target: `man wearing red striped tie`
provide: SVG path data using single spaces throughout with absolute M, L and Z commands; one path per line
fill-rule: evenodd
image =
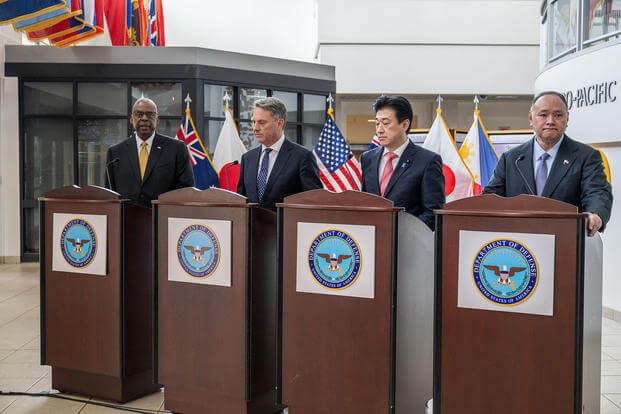
M 380 96 L 373 105 L 376 116 L 376 134 L 380 146 L 364 153 L 361 158 L 362 170 L 362 191 L 382 196 L 393 201 L 395 206 L 404 207 L 407 212 L 418 217 L 434 231 L 435 225 L 433 210 L 442 208 L 445 202 L 444 180 L 441 157 L 435 153 L 412 143 L 407 136 L 413 117 L 412 107 L 407 99 L 401 96 Z

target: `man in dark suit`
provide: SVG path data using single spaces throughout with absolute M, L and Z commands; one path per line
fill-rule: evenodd
M 592 147 L 573 140 L 564 134 L 568 121 L 568 110 L 565 97 L 558 92 L 549 91 L 538 94 L 534 99 L 529 115 L 529 121 L 535 133 L 534 138 L 502 155 L 490 180 L 482 193 L 493 193 L 508 197 L 524 194 L 539 195 L 572 204 L 578 207 L 580 212 L 588 212 L 587 227 L 589 236 L 603 230 L 610 217 L 613 197 L 610 185 L 607 181 L 600 153 Z
M 256 101 L 252 117 L 253 131 L 256 139 L 261 145 L 249 151 L 242 156 L 237 193 L 247 197 L 249 203 L 258 203 L 261 207 L 275 211 L 277 203 L 282 202 L 284 197 L 301 192 L 323 187 L 319 177 L 319 172 L 314 156 L 311 151 L 286 139 L 283 132 L 286 120 L 286 109 L 284 103 L 276 98 L 270 97 Z
M 109 148 L 107 155 L 106 167 L 107 169 L 106 186 L 137 204 L 150 208 L 152 200 L 157 198 L 160 194 L 176 189 L 194 186 L 194 178 L 186 145 L 181 141 L 159 134 L 155 132 L 158 121 L 157 108 L 154 102 L 147 98 L 139 98 L 132 108 L 131 122 L 135 129 L 135 135 L 120 143 Z
M 393 201 L 395 206 L 404 207 L 407 212 L 418 217 L 434 231 L 435 225 L 433 210 L 442 208 L 445 202 L 445 183 L 442 171 L 442 161 L 439 155 L 414 144 L 406 137 L 413 117 L 412 107 L 406 98 L 399 96 L 380 96 L 373 105 L 376 115 L 376 135 L 381 146 L 361 154 L 362 171 L 362 190 L 373 194 L 380 195 Z

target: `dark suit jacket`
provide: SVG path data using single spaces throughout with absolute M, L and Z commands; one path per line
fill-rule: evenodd
M 319 175 L 319 171 L 313 153 L 304 147 L 285 139 L 279 152 L 272 170 L 268 178 L 263 199 L 260 204 L 258 199 L 257 180 L 259 162 L 262 146 L 254 148 L 243 155 L 241 160 L 240 177 L 237 189 L 238 193 L 248 198 L 248 203 L 258 203 L 261 207 L 275 211 L 275 204 L 282 202 L 284 197 L 310 190 L 323 188 Z
M 135 137 L 133 135 L 128 139 L 109 148 L 107 155 L 107 163 L 111 163 L 108 168 L 110 177 L 110 183 L 106 177 L 106 187 L 121 194 L 122 198 L 129 198 L 132 202 L 151 208 L 151 200 L 156 199 L 161 194 L 176 189 L 194 186 L 194 178 L 189 159 L 187 147 L 183 142 L 156 133 L 153 141 L 145 171 L 144 180 L 141 180 L 138 159 L 138 151 Z
M 580 212 L 597 213 L 603 221 L 602 231 L 610 217 L 613 197 L 610 185 L 607 181 L 600 153 L 592 147 L 573 140 L 565 135 L 550 171 L 542 196 L 572 204 L 578 207 Z M 527 142 L 502 154 L 493 175 L 482 193 L 493 193 L 503 196 L 509 197 L 521 194 L 536 194 L 533 163 L 534 138 Z
M 418 217 L 434 231 L 435 226 L 434 209 L 441 209 L 445 202 L 445 183 L 442 171 L 442 161 L 440 155 L 409 142 L 400 158 L 386 189 L 384 197 L 393 201 L 395 206 L 404 207 L 407 212 Z M 379 167 L 384 148 L 379 147 L 362 154 L 361 160 L 362 168 L 362 190 L 380 196 Z

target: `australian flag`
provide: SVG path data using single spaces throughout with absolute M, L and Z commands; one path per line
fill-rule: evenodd
M 212 187 L 219 187 L 219 178 L 213 166 L 210 158 L 200 138 L 197 133 L 193 122 L 188 103 L 188 106 L 185 111 L 186 114 L 176 134 L 177 139 L 184 142 L 187 146 L 190 158 L 190 162 L 193 170 L 195 182 L 195 187 L 202 190 Z
M 335 123 L 331 108 L 329 109 L 327 117 L 317 144 L 313 151 L 320 171 L 320 177 L 325 189 L 335 192 L 341 192 L 347 190 L 360 190 L 362 181 L 360 164 L 353 155 L 352 151 Z

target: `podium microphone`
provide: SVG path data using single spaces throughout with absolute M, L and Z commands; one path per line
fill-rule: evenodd
M 518 164 L 518 162 L 524 159 L 526 157 L 523 155 L 521 155 L 516 159 L 515 164 L 516 168 L 520 176 L 527 187 L 531 195 L 537 195 L 532 189 L 525 177 Z
M 112 185 L 109 172 L 109 167 L 119 161 L 121 160 L 117 157 L 107 163 L 106 164 L 105 169 L 107 180 L 107 182 L 110 190 L 111 189 L 112 191 Z

